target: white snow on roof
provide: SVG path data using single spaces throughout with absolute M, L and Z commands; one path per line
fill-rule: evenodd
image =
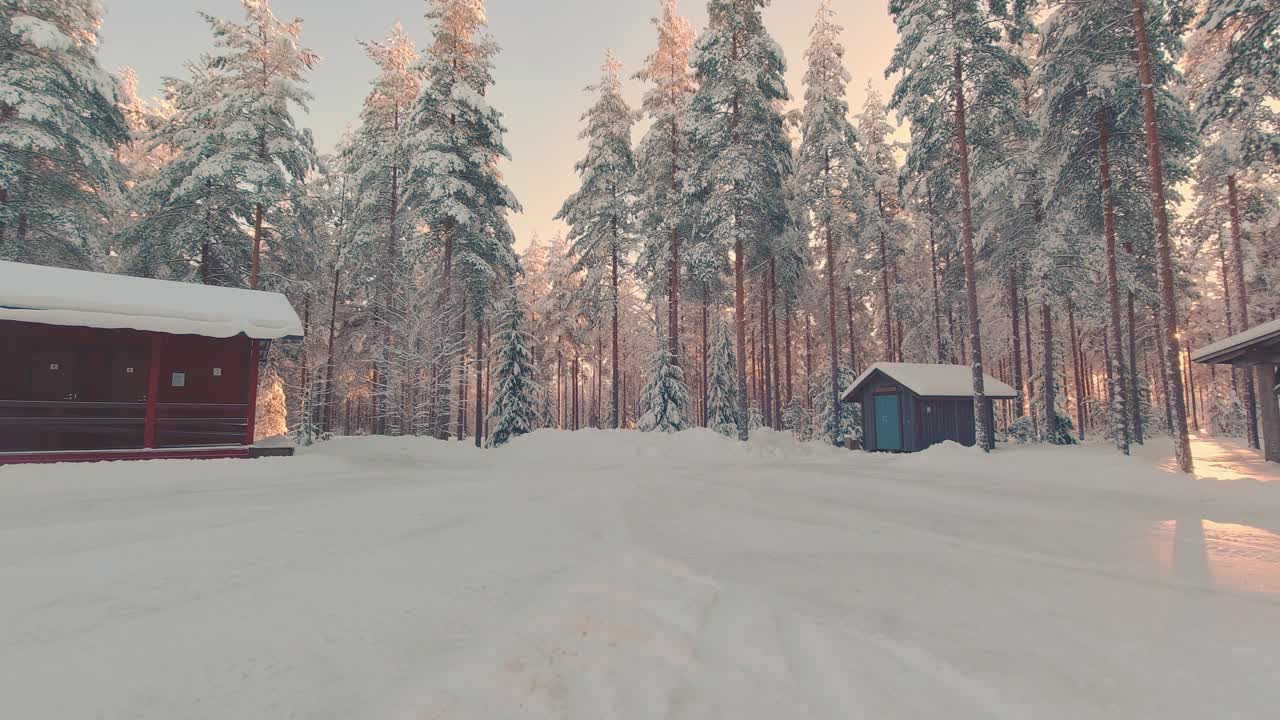
M 0 319 L 52 325 L 138 330 L 223 338 L 243 334 L 256 339 L 275 339 L 302 336 L 303 330 L 297 314 L 283 294 L 132 277 L 0 261 Z
M 960 365 L 902 363 L 890 363 L 880 362 L 870 367 L 847 389 L 842 397 L 846 398 L 877 370 L 921 396 L 934 397 L 971 397 L 973 393 L 973 377 L 971 367 Z M 988 375 L 983 376 L 986 396 L 993 399 L 1011 399 L 1016 397 L 1016 392 L 1008 385 Z
M 1229 337 L 1200 349 L 1193 353 L 1192 359 L 1197 362 L 1219 354 L 1273 335 L 1280 335 L 1280 318 L 1254 327 L 1245 331 Z

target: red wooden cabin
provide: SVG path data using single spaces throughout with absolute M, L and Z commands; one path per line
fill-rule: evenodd
M 259 363 L 270 340 L 301 338 L 303 327 L 285 297 L 277 294 L 0 262 L 0 464 L 150 458 L 211 458 L 248 457 L 252 452 Z

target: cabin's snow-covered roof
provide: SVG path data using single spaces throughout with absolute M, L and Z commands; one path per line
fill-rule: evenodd
M 847 389 L 842 397 L 847 398 L 868 380 L 877 370 L 922 397 L 971 397 L 973 393 L 973 376 L 971 366 L 934 364 L 896 363 L 880 362 L 870 367 Z M 994 399 L 1016 399 L 1016 392 L 1008 385 L 988 375 L 984 375 L 985 396 Z
M 1193 352 L 1192 359 L 1197 362 L 1210 363 L 1224 363 L 1228 362 L 1241 351 L 1246 350 L 1249 346 L 1264 340 L 1276 339 L 1280 341 L 1280 318 L 1256 326 L 1248 330 L 1229 337 Z
M 243 334 L 256 339 L 274 339 L 302 336 L 303 330 L 297 314 L 282 294 L 132 277 L 0 261 L 0 319 L 52 325 L 138 330 L 223 338 Z

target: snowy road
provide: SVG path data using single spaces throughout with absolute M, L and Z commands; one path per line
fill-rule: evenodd
M 413 440 L 337 440 L 294 459 L 0 469 L 0 717 L 25 719 L 360 718 L 1138 718 L 1267 717 L 1280 707 L 1280 482 L 1186 479 L 1164 472 L 1155 458 L 1121 459 L 1102 449 L 1016 449 L 989 458 L 950 447 L 911 457 L 866 456 L 797 445 L 769 435 L 745 447 L 698 432 L 671 438 L 602 433 L 534 435 L 499 453 Z

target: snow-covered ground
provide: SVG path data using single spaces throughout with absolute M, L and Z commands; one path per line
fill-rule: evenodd
M 700 431 L 673 437 L 589 432 L 540 433 L 494 453 L 421 439 L 339 439 L 291 459 L 0 468 L 0 717 L 17 719 L 604 718 L 1235 718 L 1272 716 L 1280 704 L 1280 484 L 1235 476 L 1269 471 L 1233 460 L 1230 447 L 1206 471 L 1218 479 L 1180 477 L 1160 468 L 1167 444 L 1126 460 L 1104 449 L 1015 448 L 993 456 L 947 446 L 916 456 L 871 456 L 805 445 L 768 432 L 745 447 Z

